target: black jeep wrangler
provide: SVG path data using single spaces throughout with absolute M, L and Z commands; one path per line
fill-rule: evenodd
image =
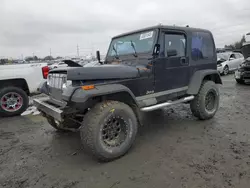
M 164 26 L 160 25 L 138 30 L 119 35 L 113 38 L 110 44 L 105 60 L 100 66 L 90 67 L 76 67 L 58 68 L 50 71 L 48 77 L 47 82 L 39 89 L 48 95 L 48 99 L 37 99 L 33 102 L 55 129 L 63 131 L 80 129 L 82 143 L 86 150 L 102 161 L 109 161 L 117 158 L 125 154 L 130 148 L 134 142 L 140 122 L 140 112 L 146 113 L 179 103 L 190 103 L 190 107 L 193 115 L 202 120 L 211 119 L 215 114 L 219 105 L 219 93 L 218 84 L 222 84 L 220 76 L 217 70 L 217 62 L 216 51 L 213 36 L 208 30 L 198 29 L 187 27 Z M 100 54 L 97 50 L 97 57 L 100 61 Z
M 249 83 L 250 81 L 250 42 L 245 42 L 247 43 L 244 43 L 241 49 L 242 53 L 244 56 L 244 60 L 243 62 L 239 67 L 237 71 L 235 71 L 235 81 L 236 79 L 237 83 L 242 84 Z

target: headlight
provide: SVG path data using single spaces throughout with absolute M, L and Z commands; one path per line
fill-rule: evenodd
M 223 65 L 221 64 L 217 64 L 217 67 L 221 67 Z

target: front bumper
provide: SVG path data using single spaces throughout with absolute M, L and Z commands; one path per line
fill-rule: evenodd
M 49 116 L 50 116 L 59 121 L 62 121 L 63 119 L 63 111 L 60 109 L 48 103 L 49 99 L 49 97 L 41 99 L 34 99 L 34 106 L 36 106 L 38 110 L 44 113 Z
M 237 79 L 241 80 L 250 81 L 250 71 L 237 71 L 239 70 L 235 71 L 235 79 Z

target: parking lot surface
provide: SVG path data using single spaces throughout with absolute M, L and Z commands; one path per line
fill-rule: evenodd
M 216 188 L 229 187 L 245 188 L 249 187 L 250 177 L 250 123 L 249 119 L 250 99 L 250 85 L 236 85 L 233 75 L 222 77 L 224 83 L 220 90 L 221 94 L 220 108 L 214 118 L 208 121 L 199 121 L 191 115 L 189 105 L 185 104 L 165 109 L 161 112 L 153 112 L 146 117 L 144 126 L 140 127 L 136 142 L 127 155 L 115 161 L 107 163 L 99 163 L 85 153 L 81 146 L 79 133 L 58 133 L 39 115 L 29 115 L 17 117 L 0 119 L 0 187 L 9 188 L 79 188 L 118 188 L 134 188 L 189 187 L 193 188 L 200 187 Z

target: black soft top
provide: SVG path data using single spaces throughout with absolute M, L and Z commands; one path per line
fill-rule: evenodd
M 208 30 L 199 28 L 183 27 L 177 26 L 159 25 L 155 25 L 157 26 L 153 26 L 140 29 L 128 32 L 121 34 L 118 35 L 113 37 L 112 39 L 128 35 L 135 33 L 137 33 L 149 30 L 161 29 L 174 30 L 178 30 L 186 32 L 205 32 L 212 33 Z

